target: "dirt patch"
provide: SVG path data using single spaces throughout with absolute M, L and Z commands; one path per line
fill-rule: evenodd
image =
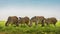
M 0 34 L 7 34 L 4 32 L 0 32 Z

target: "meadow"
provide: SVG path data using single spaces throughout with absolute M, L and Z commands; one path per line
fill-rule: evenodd
M 9 25 L 7 28 L 5 25 L 5 21 L 0 21 L 0 34 L 60 34 L 60 21 L 57 22 L 55 27 L 53 24 L 47 25 L 49 26 L 45 25 L 44 27 L 41 27 L 41 24 L 39 24 L 36 26 L 35 27 L 34 23 L 32 27 L 28 27 L 27 25 L 23 26 L 25 25 L 21 26 L 21 25 L 18 27 L 14 27 L 14 25 Z

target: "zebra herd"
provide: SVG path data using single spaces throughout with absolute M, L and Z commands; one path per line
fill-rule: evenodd
M 48 24 L 47 25 L 51 24 L 55 25 L 57 23 L 57 19 L 54 17 L 46 18 L 43 16 L 34 16 L 30 19 L 28 16 L 22 17 L 13 16 L 9 16 L 5 24 L 5 26 L 8 26 L 9 24 L 13 25 L 14 24 L 17 26 L 19 26 L 19 24 L 24 24 L 25 26 L 25 24 L 31 27 L 33 24 L 34 22 L 35 24 L 36 25 L 41 24 L 41 26 L 44 26 L 44 24 Z

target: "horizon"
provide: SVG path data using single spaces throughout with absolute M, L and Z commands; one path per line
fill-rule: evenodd
M 31 18 L 31 17 L 36 16 L 43 16 L 47 18 L 50 17 L 54 17 L 58 19 L 59 21 L 60 19 L 60 15 L 59 17 L 60 13 L 60 0 L 0 0 L 0 20 L 5 20 L 9 17 L 7 16 L 16 16 L 20 17 L 18 16 L 22 17 L 27 16 Z

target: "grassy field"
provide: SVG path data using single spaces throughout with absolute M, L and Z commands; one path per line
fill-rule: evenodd
M 38 26 L 33 25 L 32 27 L 28 27 L 27 25 L 20 27 L 22 26 L 17 27 L 11 26 L 11 25 L 7 27 L 3 24 L 5 24 L 5 21 L 0 21 L 0 34 L 60 34 L 60 22 L 59 20 L 56 24 L 56 26 L 55 26 L 51 24 L 49 26 L 45 25 L 44 27 L 41 27 L 41 24 L 37 25 Z

